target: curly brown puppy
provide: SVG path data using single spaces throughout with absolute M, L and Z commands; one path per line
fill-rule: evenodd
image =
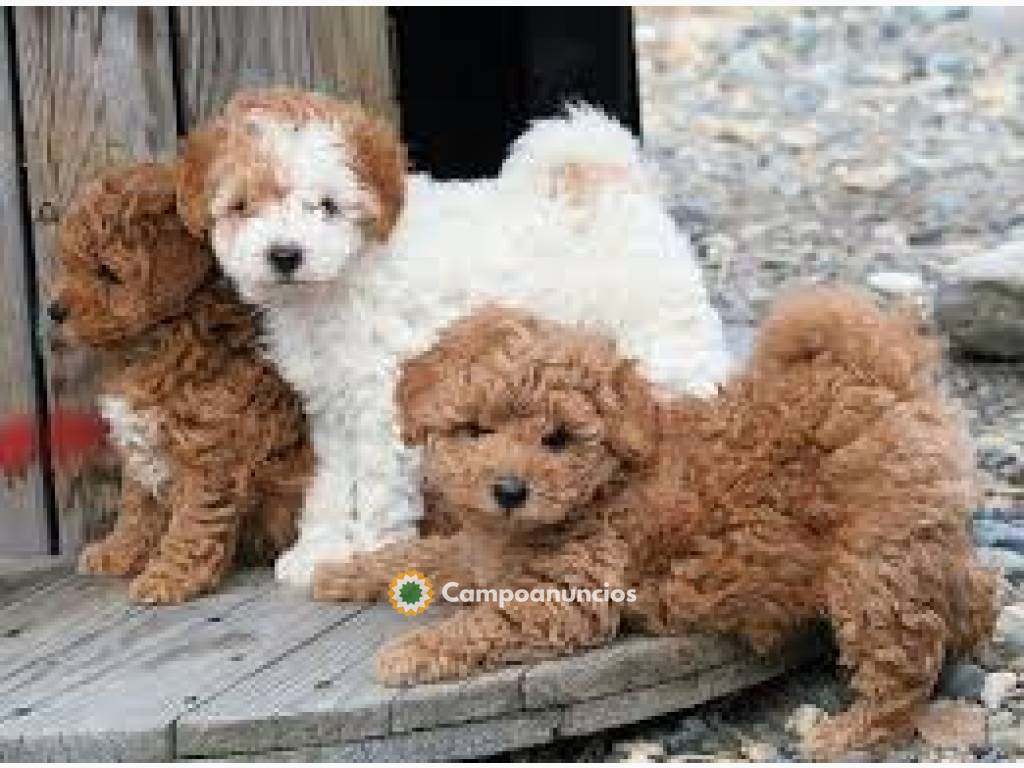
M 177 213 L 173 164 L 141 163 L 112 170 L 83 189 L 61 224 L 58 274 L 51 314 L 71 337 L 102 352 L 105 376 L 101 406 L 123 465 L 121 509 L 111 534 L 82 551 L 79 570 L 92 574 L 135 575 L 129 591 L 134 600 L 155 603 L 180 602 L 216 587 L 240 551 L 253 562 L 269 562 L 295 539 L 295 522 L 311 463 L 301 403 L 259 354 L 257 317 L 217 275 L 210 250 L 190 234 Z
M 993 577 L 975 565 L 967 518 L 974 496 L 972 454 L 962 422 L 934 383 L 935 344 L 919 336 L 911 320 L 882 314 L 867 298 L 839 289 L 817 289 L 781 302 L 763 327 L 752 361 L 712 399 L 661 402 L 608 341 L 509 311 L 490 308 L 453 327 L 432 351 L 407 363 L 398 393 L 406 440 L 425 446 L 425 488 L 432 508 L 461 523 L 461 532 L 382 551 L 350 565 L 322 565 L 315 579 L 318 596 L 347 599 L 379 597 L 392 576 L 410 566 L 461 584 L 556 587 L 618 585 L 637 589 L 636 603 L 482 603 L 402 638 L 379 655 L 379 672 L 388 683 L 456 678 L 511 662 L 543 658 L 608 640 L 626 623 L 657 634 L 691 627 L 740 634 L 758 651 L 769 651 L 810 620 L 830 621 L 857 699 L 849 710 L 819 728 L 810 747 L 821 757 L 890 737 L 913 722 L 914 711 L 929 697 L 947 652 L 966 652 L 989 635 L 993 618 Z

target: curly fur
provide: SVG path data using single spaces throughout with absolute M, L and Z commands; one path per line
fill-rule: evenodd
M 388 683 L 458 678 L 512 662 L 542 658 L 605 642 L 627 625 L 658 634 L 692 628 L 740 634 L 759 652 L 771 650 L 808 621 L 828 620 L 858 698 L 849 710 L 819 728 L 810 746 L 820 758 L 886 738 L 907 727 L 935 684 L 946 652 L 968 652 L 989 635 L 993 619 L 993 576 L 976 565 L 967 526 L 975 493 L 972 454 L 962 420 L 934 383 L 935 344 L 919 335 L 910 319 L 881 313 L 867 298 L 842 289 L 818 289 L 782 300 L 765 323 L 751 361 L 712 398 L 660 401 L 610 341 L 509 310 L 493 308 L 455 325 L 431 351 L 405 364 L 398 395 L 405 439 L 425 446 L 425 494 L 445 533 L 361 558 L 353 564 L 322 564 L 314 577 L 317 596 L 338 599 L 378 599 L 392 575 L 411 566 L 469 586 L 556 587 L 618 585 L 638 588 L 637 603 L 476 605 L 439 624 L 415 631 L 381 652 L 377 668 Z M 510 474 L 527 482 L 530 497 L 508 513 L 495 502 L 491 487 Z
M 686 237 L 677 230 L 651 183 L 636 141 L 624 128 L 593 109 L 576 108 L 565 117 L 539 122 L 516 144 L 499 178 L 447 183 L 405 174 L 404 155 L 397 136 L 353 105 L 286 89 L 239 93 L 218 119 L 188 139 L 180 178 L 183 213 L 196 231 L 209 230 L 218 261 L 246 298 L 265 309 L 268 355 L 302 396 L 311 422 L 317 469 L 302 512 L 299 542 L 276 563 L 279 580 L 308 587 L 314 563 L 376 548 L 385 541 L 414 535 L 421 511 L 418 483 L 420 450 L 400 443 L 393 392 L 402 361 L 429 348 L 443 327 L 487 301 L 498 300 L 558 320 L 591 322 L 614 334 L 657 384 L 683 391 L 711 390 L 729 365 L 718 317 L 710 306 Z M 292 272 L 282 276 L 273 257 L 283 246 L 302 256 Z
M 83 189 L 62 223 L 59 246 L 60 269 L 54 297 L 66 316 L 64 328 L 77 340 L 102 351 L 106 372 L 101 402 L 124 468 L 121 510 L 111 534 L 82 552 L 79 569 L 88 573 L 135 576 L 129 591 L 135 600 L 161 603 L 182 601 L 216 587 L 240 551 L 245 559 L 268 563 L 295 539 L 295 521 L 312 463 L 300 403 L 259 352 L 256 316 L 217 275 L 210 251 L 190 234 L 176 211 L 175 168 L 170 164 L 143 163 L 114 169 Z

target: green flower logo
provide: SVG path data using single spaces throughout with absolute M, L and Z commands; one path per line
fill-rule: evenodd
M 413 616 L 423 613 L 433 600 L 433 591 L 431 582 L 425 575 L 417 571 L 410 570 L 400 574 L 391 582 L 388 592 L 390 603 L 397 612 L 407 616 Z

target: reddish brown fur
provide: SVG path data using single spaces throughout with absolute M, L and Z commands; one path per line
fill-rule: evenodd
M 215 588 L 231 566 L 239 549 L 247 559 L 268 563 L 294 540 L 296 516 L 312 465 L 300 403 L 258 351 L 256 317 L 216 275 L 208 248 L 190 235 L 176 211 L 175 171 L 172 165 L 143 163 L 112 170 L 83 190 L 62 223 L 59 252 L 61 270 L 55 296 L 68 313 L 66 326 L 75 338 L 103 352 L 107 373 L 105 392 L 124 396 L 138 412 L 151 412 L 158 423 L 161 447 L 171 461 L 172 479 L 158 500 L 130 478 L 124 480 L 120 514 L 111 535 L 83 551 L 79 565 L 84 572 L 136 576 L 130 590 L 133 598 L 145 602 L 178 602 Z
M 240 91 L 228 103 L 220 116 L 189 136 L 179 167 L 178 190 L 181 214 L 193 234 L 199 235 L 210 227 L 212 194 L 224 176 L 229 173 L 238 187 L 235 194 L 248 209 L 256 211 L 262 203 L 279 195 L 282 184 L 270 159 L 263 154 L 249 124 L 254 116 L 264 115 L 289 123 L 320 121 L 336 126 L 340 141 L 351 141 L 354 170 L 363 185 L 374 193 L 377 209 L 367 212 L 368 231 L 376 240 L 384 240 L 391 231 L 404 205 L 406 161 L 405 150 L 389 123 L 368 113 L 359 104 L 340 101 L 327 96 L 284 87 Z
M 714 399 L 656 402 L 651 390 L 605 340 L 506 310 L 488 309 L 454 326 L 433 350 L 406 364 L 399 392 L 405 437 L 425 447 L 425 487 L 432 511 L 462 526 L 461 532 L 388 548 L 348 564 L 324 565 L 315 574 L 315 593 L 330 599 L 380 598 L 389 578 L 411 566 L 466 586 L 636 586 L 640 597 L 635 604 L 479 604 L 440 624 L 415 631 L 380 653 L 379 672 L 388 683 L 457 678 L 515 661 L 543 658 L 609 640 L 627 623 L 656 634 L 690 628 L 739 633 L 761 653 L 775 647 L 807 621 L 828 619 L 858 698 L 850 709 L 818 729 L 811 746 L 820 757 L 887 738 L 906 728 L 936 682 L 945 652 L 968 651 L 988 636 L 993 618 L 993 578 L 975 565 L 967 524 L 974 496 L 972 455 L 962 422 L 933 382 L 935 345 L 919 336 L 909 319 L 881 314 L 868 299 L 839 289 L 820 289 L 782 301 L 763 328 L 753 359 Z M 528 480 L 532 494 L 526 505 L 508 516 L 493 502 L 489 490 L 497 477 L 512 473 Z M 574 436 L 563 450 L 554 453 L 541 443 L 560 424 Z

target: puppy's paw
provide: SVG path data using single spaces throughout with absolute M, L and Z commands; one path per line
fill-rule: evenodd
M 128 541 L 109 538 L 89 545 L 83 549 L 78 560 L 78 572 L 85 575 L 126 576 L 138 574 L 145 568 L 149 555 L 147 548 L 139 544 Z
M 388 645 L 379 652 L 376 662 L 377 677 L 382 684 L 393 687 L 435 682 L 461 677 L 447 658 L 432 650 L 422 647 L 413 637 Z
M 203 585 L 180 578 L 174 577 L 162 572 L 151 569 L 147 569 L 131 582 L 128 593 L 131 600 L 138 603 L 163 605 L 180 603 L 188 600 L 205 591 Z
M 330 600 L 360 602 L 371 602 L 379 600 L 385 596 L 387 585 L 380 584 L 367 570 L 364 562 L 356 560 L 342 563 L 331 563 L 323 562 L 316 565 L 313 572 L 312 585 L 313 598 L 317 600 Z
M 275 577 L 278 582 L 297 589 L 309 590 L 312 580 L 313 572 L 316 564 L 317 552 L 312 548 L 297 544 L 279 557 L 275 564 Z

